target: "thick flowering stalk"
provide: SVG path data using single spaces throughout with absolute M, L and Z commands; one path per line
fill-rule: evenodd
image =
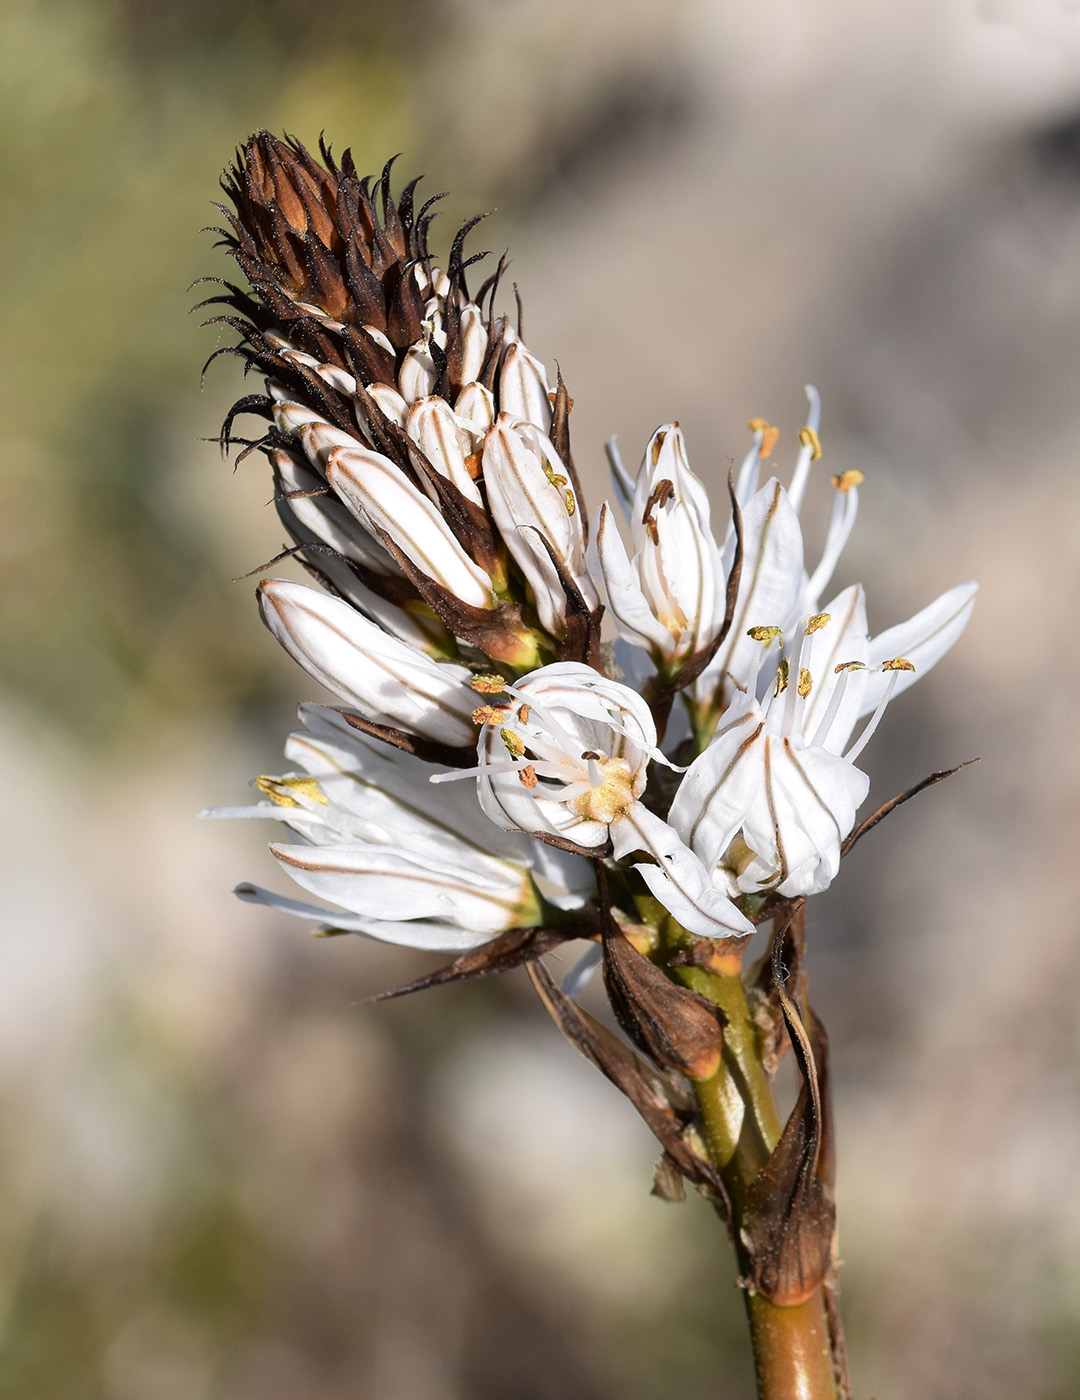
M 267 576 L 256 590 L 262 619 L 283 648 L 342 708 L 306 706 L 285 750 L 291 771 L 255 780 L 263 801 L 206 815 L 273 820 L 287 835 L 269 846 L 279 868 L 319 904 L 244 884 L 239 897 L 341 931 L 454 955 L 448 965 L 389 995 L 526 964 L 545 1006 L 570 1039 L 629 1097 L 663 1147 L 654 1190 L 677 1200 L 687 1179 L 713 1203 L 734 1240 L 763 1400 L 849 1400 L 835 1288 L 836 1241 L 824 1030 L 809 1008 L 804 970 L 805 900 L 835 880 L 844 854 L 898 799 L 855 825 L 870 782 L 857 763 L 892 698 L 932 668 L 965 628 L 976 586 L 952 588 L 908 621 L 871 638 L 859 583 L 821 603 L 857 515 L 860 472 L 839 472 L 824 546 L 809 568 L 799 515 L 820 455 L 820 402 L 814 390 L 791 482 L 759 480 L 778 433 L 752 419 L 753 443 L 716 516 L 676 423 L 656 430 L 634 481 L 610 448 L 617 495 L 630 522 L 628 548 L 607 502 L 596 513 L 592 540 L 568 445 L 569 398 L 494 305 L 502 267 L 472 295 L 460 230 L 443 273 L 428 251 L 431 202 L 417 209 L 415 180 L 393 197 L 389 164 L 374 184 L 342 160 L 260 133 L 248 141 L 223 182 L 234 207 L 226 240 L 251 289 L 225 286 L 240 355 L 266 382 L 231 411 L 221 438 L 227 447 L 237 413 L 260 415 L 267 431 L 252 443 L 271 463 L 278 517 L 316 586 Z M 592 1020 L 575 999 L 597 964 L 623 1039 Z M 789 1046 L 803 1086 L 786 1123 L 777 1110 L 771 1076 Z M 559 989 L 541 959 L 570 939 L 591 945 Z M 741 965 L 752 931 L 766 924 L 771 952 L 745 975 Z M 599 643 L 605 604 L 617 636 L 618 667 Z

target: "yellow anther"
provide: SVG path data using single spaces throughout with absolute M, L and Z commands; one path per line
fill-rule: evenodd
M 504 723 L 509 713 L 509 704 L 487 705 L 480 706 L 473 710 L 472 715 L 473 723 L 479 725 Z
M 779 436 L 779 428 L 771 425 L 764 418 L 754 418 L 749 420 L 748 427 L 753 432 L 762 434 L 762 440 L 758 453 L 759 459 L 765 459 L 772 453 Z
M 838 491 L 846 493 L 863 482 L 865 478 L 864 473 L 857 469 L 850 469 L 838 475 L 832 475 L 831 480 L 832 484 Z
M 813 684 L 813 680 L 810 671 L 806 668 L 800 668 L 797 690 L 799 696 L 805 698 L 810 694 Z
M 518 778 L 522 785 L 528 789 L 532 789 L 536 787 L 538 781 L 535 769 L 531 763 L 519 771 Z
M 848 672 L 866 669 L 865 664 L 860 661 L 848 661 L 850 662 L 838 663 L 834 668 L 834 674 L 839 674 L 842 672 Z
M 567 486 L 564 491 L 564 498 L 568 516 L 573 517 L 576 512 L 576 500 L 572 490 Z
M 811 448 L 811 461 L 819 460 L 822 454 L 820 442 L 817 431 L 807 425 L 799 429 L 798 438 L 802 446 Z
M 558 487 L 564 487 L 568 484 L 566 477 L 556 473 L 549 463 L 545 461 L 542 468 L 547 481 L 552 485 Z
M 782 658 L 778 664 L 776 687 L 774 693 L 774 697 L 778 696 L 786 690 L 788 685 L 789 671 L 789 663 L 786 658 Z
M 763 643 L 767 646 L 774 640 L 782 637 L 782 630 L 776 626 L 758 626 L 748 629 L 747 634 L 753 640 Z
M 884 671 L 901 671 L 914 672 L 916 668 L 910 661 L 904 658 L 896 658 L 882 662 L 881 669 Z
M 810 617 L 806 625 L 805 632 L 808 635 L 822 629 L 825 625 L 831 621 L 831 615 L 827 613 L 819 613 Z
M 291 793 L 328 806 L 328 799 L 320 790 L 318 782 L 315 778 L 302 776 L 281 778 L 266 776 L 258 776 L 255 781 L 255 786 L 277 805 L 285 807 L 297 807 L 301 805 Z
M 513 731 L 505 727 L 500 730 L 500 736 L 511 757 L 516 759 L 522 757 L 525 751 L 524 741 Z
M 493 673 L 482 673 L 472 676 L 470 683 L 473 689 L 482 694 L 498 694 L 506 689 L 506 681 L 503 676 Z

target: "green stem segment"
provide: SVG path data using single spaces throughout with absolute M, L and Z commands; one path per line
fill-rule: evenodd
M 680 981 L 722 1008 L 727 1021 L 721 1066 L 712 1078 L 694 1085 L 709 1150 L 730 1192 L 736 1225 L 735 1246 L 741 1273 L 748 1273 L 748 1261 L 737 1228 L 747 1190 L 778 1141 L 782 1127 L 769 1077 L 761 1060 L 759 1029 L 753 1024 L 740 975 L 718 975 L 696 967 L 671 969 Z M 837 1400 L 838 1393 L 822 1289 L 796 1306 L 778 1306 L 759 1294 L 745 1293 L 757 1378 L 759 1400 Z

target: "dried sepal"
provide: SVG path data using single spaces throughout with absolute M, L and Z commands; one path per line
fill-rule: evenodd
M 653 1184 L 650 1194 L 669 1203 L 681 1204 L 686 1198 L 684 1179 L 678 1165 L 666 1150 L 658 1160 L 654 1173 Z
M 470 747 L 457 747 L 419 736 L 389 725 L 377 723 L 353 711 L 333 707 L 350 727 L 368 736 L 379 740 L 425 761 L 445 767 L 471 767 L 475 760 L 475 750 Z
M 637 949 L 610 921 L 603 938 L 603 975 L 612 1009 L 626 1035 L 659 1065 L 698 1081 L 711 1078 L 719 1067 L 723 1044 L 723 1013 L 699 993 L 672 982 L 659 967 Z
M 557 988 L 541 961 L 528 964 L 529 975 L 544 1007 L 567 1039 L 629 1099 L 679 1171 L 710 1199 L 726 1222 L 732 1221 L 730 1198 L 724 1183 L 702 1148 L 699 1136 L 682 1108 L 674 1103 L 666 1079 Z
M 772 961 L 774 985 L 802 1078 L 800 1095 L 769 1158 L 749 1187 L 740 1218 L 740 1237 L 748 1256 L 748 1286 L 779 1306 L 794 1306 L 812 1297 L 832 1271 L 836 1213 L 832 1185 L 831 1122 L 826 1115 L 827 1073 L 827 1047 L 821 1023 L 812 1018 L 813 1040 L 787 991 L 781 955 L 784 931 L 782 926 L 774 939 Z
M 437 970 L 401 986 L 380 992 L 366 998 L 366 1002 L 386 1001 L 445 984 L 474 979 L 505 972 L 536 959 L 569 940 L 587 936 L 591 930 L 587 919 L 582 918 L 581 924 L 562 928 L 539 927 L 510 929 L 477 948 L 463 954 Z
M 858 841 L 896 808 L 928 788 L 933 786 L 951 777 L 966 767 L 978 762 L 978 758 L 961 763 L 948 770 L 936 771 L 908 789 L 885 802 L 848 835 L 841 847 L 841 855 L 845 857 Z

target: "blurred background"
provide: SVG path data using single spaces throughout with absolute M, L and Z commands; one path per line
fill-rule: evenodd
M 242 383 L 234 360 L 198 367 L 227 338 L 189 314 L 195 277 L 229 272 L 209 233 L 220 168 L 256 126 L 351 146 L 362 170 L 393 155 L 447 199 L 441 247 L 464 215 L 497 208 L 472 245 L 511 249 L 533 351 L 561 367 L 575 400 L 574 445 L 594 503 L 603 490 L 601 442 L 614 431 L 633 461 L 659 421 L 680 419 L 696 471 L 717 490 L 757 414 L 781 425 L 780 470 L 790 463 L 807 379 L 822 389 L 827 470 L 863 469 L 862 517 L 836 582 L 867 581 L 874 631 L 910 615 L 946 587 L 975 575 L 984 587 L 971 628 L 942 667 L 894 706 L 867 756 L 878 800 L 960 759 L 983 761 L 900 811 L 861 845 L 811 913 L 811 991 L 832 1035 L 838 1103 L 843 1300 L 859 1400 L 1070 1400 L 1080 1389 L 1080 1041 L 1072 887 L 1078 832 L 1076 596 L 1080 593 L 1080 9 L 1075 0 L 605 0 L 5 0 L 0 12 L 2 622 L 0 736 L 5 778 L 0 1010 L 0 1398 L 12 1400 L 738 1400 L 753 1389 L 728 1247 L 703 1201 L 667 1206 L 648 1195 L 656 1148 L 632 1111 L 545 1023 L 521 974 L 373 1007 L 363 997 L 426 970 L 424 957 L 345 939 L 313 941 L 304 926 L 233 901 L 234 882 L 277 878 L 256 823 L 198 824 L 202 806 L 244 802 L 251 774 L 277 770 L 296 701 L 314 691 L 257 623 L 247 572 L 282 547 L 261 458 L 232 473 L 210 441 Z

